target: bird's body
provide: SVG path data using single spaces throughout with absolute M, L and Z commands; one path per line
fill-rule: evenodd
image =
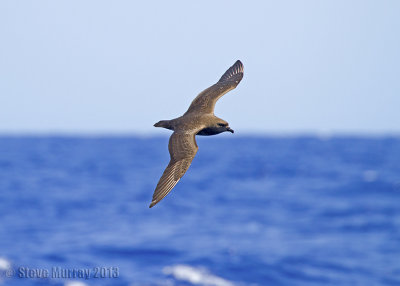
M 187 170 L 197 152 L 198 148 L 195 138 L 196 135 L 202 135 L 206 136 L 215 135 L 227 131 L 234 132 L 229 126 L 228 122 L 215 116 L 214 109 L 216 101 L 226 93 L 235 88 L 239 83 L 243 76 L 243 64 L 238 60 L 232 67 L 227 70 L 218 82 L 202 92 L 194 99 L 186 113 L 180 117 L 170 120 L 161 120 L 153 126 L 166 128 L 174 131 L 170 138 L 168 147 L 171 159 L 161 178 L 156 187 L 150 207 L 151 208 L 167 195 L 177 183 Z
M 193 130 L 199 132 L 195 135 L 211 135 L 218 134 L 222 132 L 227 131 L 226 128 L 219 126 L 218 123 L 225 124 L 227 127 L 228 123 L 212 114 L 199 114 L 195 113 L 193 114 L 186 114 L 182 116 L 175 119 L 169 120 L 164 120 L 159 122 L 154 125 L 157 127 L 162 127 L 178 132 L 184 132 L 189 133 Z

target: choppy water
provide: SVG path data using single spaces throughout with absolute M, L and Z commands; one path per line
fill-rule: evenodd
M 400 285 L 400 138 L 277 138 L 220 136 L 198 139 L 199 151 L 190 169 L 169 196 L 153 209 L 148 208 L 154 188 L 169 159 L 167 148 L 168 138 L 114 138 L 0 137 L 0 273 L 2 285 L 210 285 L 221 286 L 244 285 Z M 68 271 L 90 269 L 89 279 L 61 275 L 63 269 Z M 104 278 L 94 278 L 96 270 L 103 273 Z M 43 270 L 49 271 L 49 277 L 43 277 Z

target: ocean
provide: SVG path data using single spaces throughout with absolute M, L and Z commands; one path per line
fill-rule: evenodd
M 189 170 L 171 193 L 152 209 L 148 208 L 155 187 L 169 160 L 167 137 L 122 137 L 0 136 L 0 285 L 32 285 L 75 286 L 102 285 L 146 286 L 205 285 L 211 286 L 276 285 L 400 285 L 400 137 L 363 137 L 341 136 L 325 137 L 301 136 L 295 137 L 241 136 L 223 135 L 197 138 L 199 150 Z

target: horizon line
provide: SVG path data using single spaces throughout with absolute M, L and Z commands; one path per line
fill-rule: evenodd
M 130 131 L 54 131 L 0 131 L 0 138 L 9 137 L 82 137 L 86 138 L 107 137 L 138 137 L 145 138 L 168 137 L 173 133 L 171 131 L 158 133 L 152 132 Z M 387 132 L 383 131 L 379 132 L 351 131 L 272 131 L 247 131 L 239 133 L 235 133 L 234 138 L 241 137 L 312 137 L 321 139 L 325 139 L 341 137 L 372 138 L 400 138 L 400 132 Z

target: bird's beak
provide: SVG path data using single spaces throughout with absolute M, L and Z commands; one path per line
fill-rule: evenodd
M 232 132 L 230 133 L 234 133 L 234 130 L 229 127 L 227 127 L 227 131 Z

